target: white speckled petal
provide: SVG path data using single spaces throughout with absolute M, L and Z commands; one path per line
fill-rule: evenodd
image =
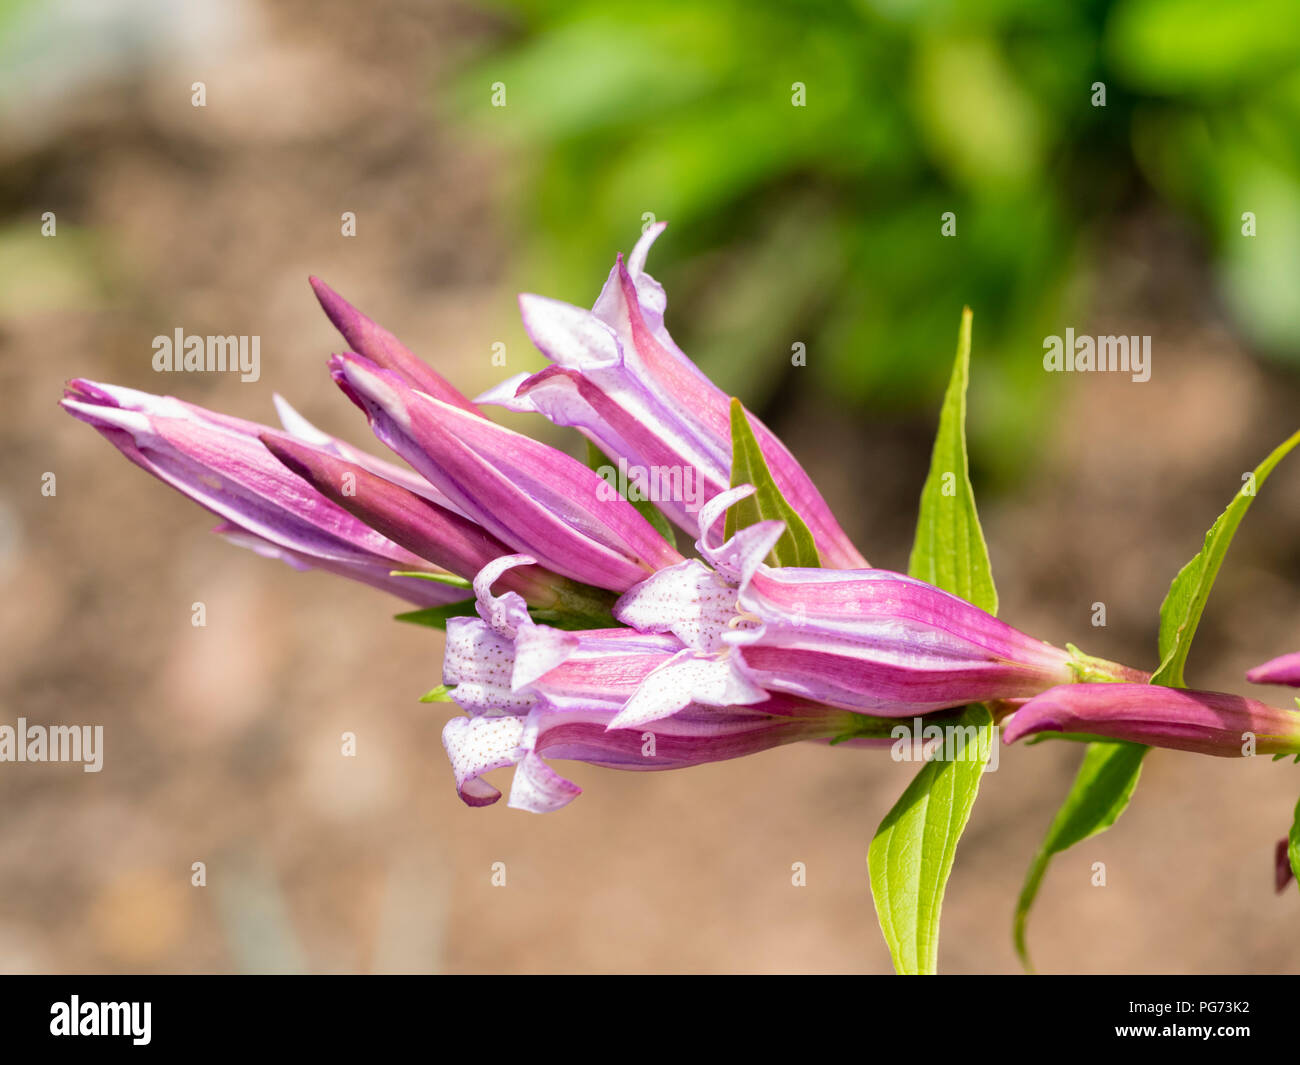
M 580 794 L 582 789 L 558 774 L 537 754 L 530 752 L 519 763 L 515 771 L 508 804 L 512 808 L 537 813 L 553 812 L 565 806 Z
M 443 673 L 443 683 L 454 686 L 451 698 L 469 714 L 480 714 L 504 709 L 513 713 L 526 713 L 536 701 L 532 694 L 516 692 L 513 685 L 516 656 L 513 642 L 497 633 L 480 619 L 461 617 L 448 620 Z
M 625 593 L 615 605 L 614 616 L 622 623 L 643 632 L 671 632 L 693 649 L 707 653 L 721 649 L 724 645 L 722 637 L 736 612 L 736 589 L 698 560 L 688 561 L 662 570 Z
M 784 532 L 785 524 L 777 520 L 759 522 L 738 531 L 728 540 L 715 548 L 709 546 L 713 528 L 731 506 L 755 492 L 753 485 L 743 484 L 721 493 L 711 499 L 701 508 L 699 516 L 700 532 L 696 547 L 718 572 L 731 581 L 742 591 Z
M 699 540 L 696 545 L 703 553 L 705 549 L 700 547 L 701 543 L 706 543 L 713 528 L 729 507 L 757 491 L 753 485 L 742 484 L 722 492 L 708 500 L 699 510 Z
M 456 717 L 447 722 L 442 735 L 443 743 L 455 777 L 458 792 L 465 803 L 472 806 L 488 805 L 500 799 L 500 790 L 480 778 L 484 772 L 516 763 L 520 757 L 519 744 L 524 732 L 524 720 L 515 717 L 479 718 Z
M 520 624 L 515 642 L 515 660 L 511 682 L 512 688 L 517 691 L 533 683 L 564 662 L 578 649 L 581 641 L 577 634 L 534 623 L 529 619 L 528 624 Z
M 476 608 L 481 618 L 504 637 L 513 638 L 522 622 L 531 621 L 527 612 L 527 604 L 517 592 L 507 592 L 498 598 L 491 594 L 491 587 L 502 574 L 513 567 L 536 564 L 536 558 L 523 554 L 502 556 L 485 566 L 476 576 L 473 585 L 477 601 Z
M 776 519 L 759 522 L 740 530 L 718 548 L 709 551 L 710 560 L 719 572 L 732 582 L 737 591 L 744 592 L 752 578 L 776 544 L 785 530 L 785 523 Z
M 635 727 L 670 716 L 692 703 L 722 707 L 750 705 L 767 700 L 768 693 L 755 685 L 736 669 L 729 656 L 702 656 L 688 650 L 678 654 L 650 674 L 610 723 L 608 729 Z

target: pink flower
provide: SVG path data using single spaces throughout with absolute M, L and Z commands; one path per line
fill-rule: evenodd
M 630 476 L 679 528 L 695 533 L 699 505 L 729 487 L 731 466 L 730 401 L 678 348 L 664 327 L 664 288 L 643 270 L 649 249 L 666 224 L 658 223 L 648 228 L 625 263 L 620 255 L 592 311 L 534 295 L 520 296 L 520 310 L 531 339 L 554 365 L 534 375 L 521 374 L 486 393 L 478 401 L 542 414 L 557 425 L 576 426 L 611 458 L 625 460 Z M 860 569 L 869 565 L 849 540 L 810 478 L 779 439 L 757 419 L 751 419 L 759 445 L 780 491 L 811 529 L 823 566 Z

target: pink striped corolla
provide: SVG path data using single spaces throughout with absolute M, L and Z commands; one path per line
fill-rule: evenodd
M 741 530 L 716 549 L 705 534 L 730 506 L 754 490 L 742 485 L 716 497 L 701 509 L 699 550 L 703 558 L 666 568 L 623 595 L 614 608 L 615 618 L 639 631 L 676 634 L 686 648 L 650 678 L 621 711 L 617 724 L 629 726 L 657 719 L 705 689 L 728 688 L 749 700 L 780 693 L 872 716 L 904 717 L 976 702 L 1023 699 L 1076 677 L 1071 653 L 1028 636 L 969 603 L 921 581 L 883 570 L 834 570 L 768 566 L 764 560 L 785 528 L 780 521 L 763 521 Z
M 695 534 L 700 503 L 721 493 L 729 486 L 732 457 L 729 398 L 677 347 L 664 326 L 666 297 L 662 286 L 644 271 L 648 250 L 666 223 L 649 226 L 625 262 L 620 254 L 591 312 L 556 300 L 527 294 L 520 297 L 520 311 L 531 340 L 553 365 L 536 374 L 518 374 L 478 398 L 477 402 L 540 413 L 557 425 L 577 427 L 609 457 L 628 472 L 645 499 L 650 497 L 677 526 Z M 807 473 L 781 441 L 757 419 L 750 418 L 754 433 L 778 488 L 810 528 L 823 566 L 860 569 L 869 565 L 849 539 Z M 711 546 L 720 545 L 720 531 L 709 534 Z

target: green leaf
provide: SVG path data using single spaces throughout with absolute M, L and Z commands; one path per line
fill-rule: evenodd
M 405 612 L 394 615 L 394 620 L 441 629 L 445 629 L 447 621 L 452 617 L 476 615 L 475 600 L 471 598 L 452 603 Z
M 1288 835 L 1288 856 L 1291 868 L 1299 888 L 1300 886 L 1300 802 L 1298 802 L 1295 810 L 1293 824 Z
M 577 611 L 566 608 L 528 607 L 528 612 L 533 621 L 559 629 L 573 631 L 615 627 L 618 623 L 608 611 L 600 613 L 583 610 Z
M 450 692 L 454 689 L 444 684 L 440 684 L 419 698 L 419 702 L 424 703 L 444 703 L 452 701 Z
M 1126 808 L 1136 786 L 1147 747 L 1137 744 L 1091 743 L 1065 801 L 1029 869 L 1017 905 L 1013 931 L 1017 951 L 1027 970 L 1030 966 L 1026 941 L 1027 916 L 1052 856 L 1113 825 Z M 1159 652 L 1162 660 L 1150 683 L 1185 687 L 1184 668 L 1189 648 L 1215 580 L 1236 531 L 1257 492 L 1274 468 L 1300 441 L 1300 431 L 1274 450 L 1256 469 L 1206 535 L 1203 549 L 1177 574 L 1160 609 Z
M 972 314 L 968 307 L 962 313 L 956 359 L 943 404 L 930 469 L 922 491 L 917 529 L 908 569 L 909 575 L 937 586 L 996 615 L 998 602 L 987 549 L 977 514 L 969 472 L 966 438 L 966 398 L 969 374 Z
M 958 726 L 974 725 L 983 758 L 925 765 L 884 820 L 870 845 L 868 860 L 872 889 L 879 920 L 898 972 L 908 974 L 936 971 L 940 910 L 955 851 L 977 793 L 989 747 L 997 738 L 988 709 L 971 705 L 958 719 Z M 955 364 L 944 401 L 930 469 L 923 491 L 909 573 L 996 614 L 997 596 L 969 476 L 965 429 L 972 315 L 968 307 L 962 314 Z
M 1189 648 L 1214 582 L 1236 531 L 1259 489 L 1276 466 L 1300 441 L 1299 431 L 1272 452 L 1254 471 L 1222 514 L 1214 523 L 1206 535 L 1203 548 L 1175 577 L 1160 611 L 1159 650 L 1161 662 L 1150 683 L 1184 687 L 1184 668 Z
M 901 974 L 931 974 L 936 972 L 940 915 L 946 882 L 951 871 L 957 843 L 968 820 L 994 737 L 991 713 L 982 705 L 971 705 L 956 720 L 967 736 L 976 737 L 973 751 L 968 743 L 962 755 L 946 761 L 931 761 L 923 767 L 881 824 L 868 849 L 868 866 L 879 922 L 897 971 Z
M 733 397 L 731 401 L 731 434 L 733 451 L 731 485 L 752 484 L 757 491 L 734 505 L 726 512 L 725 535 L 729 538 L 738 530 L 765 520 L 777 519 L 785 522 L 785 530 L 768 557 L 773 565 L 816 568 L 821 565 L 813 537 L 804 521 L 784 498 L 773 478 L 750 425 L 747 415 L 739 400 Z
M 449 573 L 434 573 L 423 571 L 403 571 L 395 570 L 390 572 L 388 576 L 413 578 L 431 581 L 465 589 L 472 589 L 472 582 L 462 577 Z
M 663 512 L 650 500 L 632 500 L 623 495 L 622 497 L 632 505 L 668 543 L 675 546 L 676 541 L 673 529 Z M 607 458 L 594 443 L 587 439 L 586 444 L 586 464 L 594 471 L 598 473 L 609 466 Z M 613 487 L 618 491 L 618 486 L 614 483 Z
M 1014 939 L 1017 953 L 1026 969 L 1032 971 L 1026 940 L 1028 915 L 1052 856 L 1111 826 L 1125 809 L 1139 778 L 1142 760 L 1148 748 L 1132 743 L 1098 742 L 1089 744 L 1070 791 L 1052 823 L 1044 841 L 1030 866 L 1015 910 Z
M 607 613 L 585 612 L 577 613 L 565 608 L 528 607 L 529 615 L 535 622 L 566 630 L 581 630 L 610 627 L 614 622 L 611 615 Z M 477 615 L 475 600 L 471 598 L 453 603 L 415 610 L 394 615 L 394 620 L 445 630 L 448 619 L 456 617 Z

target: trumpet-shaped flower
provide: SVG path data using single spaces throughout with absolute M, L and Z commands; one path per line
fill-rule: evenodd
M 609 457 L 626 461 L 629 479 L 678 526 L 694 533 L 700 504 L 729 487 L 731 470 L 730 401 L 678 348 L 664 327 L 665 294 L 662 286 L 643 270 L 648 250 L 665 225 L 661 222 L 648 228 L 625 263 L 620 255 L 592 311 L 531 294 L 520 297 L 521 314 L 532 341 L 554 365 L 534 375 L 518 375 L 478 398 L 517 411 L 536 411 L 558 425 L 576 426 Z M 869 565 L 849 540 L 806 472 L 770 430 L 753 418 L 755 436 L 780 491 L 808 525 L 824 566 L 858 569 Z M 711 533 L 713 546 L 720 542 L 720 533 Z
M 691 700 L 648 730 L 618 727 L 614 721 L 621 707 L 657 671 L 682 651 L 682 642 L 671 634 L 645 634 L 629 628 L 565 632 L 534 623 L 519 596 L 510 591 L 495 597 L 490 590 L 506 569 L 531 563 L 527 555 L 498 559 L 475 580 L 480 618 L 453 618 L 448 623 L 444 678 L 453 701 L 470 716 L 452 718 L 444 728 L 443 740 L 462 799 L 471 806 L 496 802 L 501 792 L 480 777 L 492 769 L 515 765 L 509 806 L 542 813 L 567 805 L 581 790 L 549 768 L 541 755 L 630 770 L 673 769 L 741 756 L 790 742 L 860 736 L 849 742 L 887 744 L 888 739 L 862 737 L 861 719 L 851 713 L 787 697 L 761 697 L 755 706 L 711 705 Z
M 738 596 L 738 610 L 753 621 L 727 636 L 738 649 L 746 674 L 766 690 L 785 692 L 861 712 L 889 716 L 905 716 L 975 702 L 1024 698 L 1075 678 L 1074 659 L 1069 652 L 1025 634 L 966 601 L 919 580 L 884 570 L 841 571 L 760 567 Z
M 677 637 L 618 628 L 569 633 L 534 623 L 519 596 L 511 591 L 496 597 L 489 591 L 506 569 L 531 563 L 525 556 L 498 559 L 474 580 L 481 618 L 452 618 L 447 624 L 447 651 L 442 675 L 454 701 L 469 717 L 451 719 L 441 734 L 460 797 L 471 806 L 484 806 L 499 799 L 500 791 L 480 778 L 485 772 L 515 765 L 509 806 L 542 814 L 568 804 L 582 790 L 547 766 L 541 755 L 627 770 L 668 770 L 739 757 L 800 740 L 828 740 L 860 730 L 854 714 L 785 697 L 765 698 L 756 706 L 717 706 L 691 701 L 648 731 L 615 727 L 614 720 L 621 706 L 652 674 L 682 650 Z
M 443 741 L 462 800 L 473 807 L 497 802 L 501 792 L 480 777 L 491 769 L 516 766 L 508 806 L 539 813 L 557 810 L 581 793 L 581 788 L 556 773 L 541 757 L 580 761 L 602 767 L 641 771 L 676 769 L 736 758 L 793 742 L 832 739 L 852 728 L 851 714 L 825 707 L 801 706 L 773 699 L 771 706 L 788 712 L 770 713 L 759 707 L 721 709 L 693 705 L 656 724 L 652 731 L 608 728 L 610 712 L 596 708 L 550 709 L 538 707 L 525 714 L 451 718 L 443 730 Z M 889 746 L 889 739 L 868 741 L 873 745 Z
M 1075 678 L 1072 654 L 1030 637 L 976 607 L 929 584 L 885 570 L 833 570 L 766 566 L 763 560 L 783 531 L 782 523 L 768 520 L 742 530 L 719 548 L 710 547 L 708 532 L 729 506 L 753 491 L 746 485 L 718 495 L 701 509 L 699 550 L 712 566 L 694 559 L 663 570 L 623 595 L 614 609 L 618 620 L 641 631 L 674 633 L 687 646 L 631 699 L 618 718 L 619 725 L 641 724 L 674 711 L 672 695 L 680 702 L 701 698 L 701 693 L 725 691 L 731 704 L 746 704 L 777 692 L 877 717 L 909 716 L 972 702 L 1024 698 Z
M 494 767 L 516 766 L 510 805 L 541 812 L 567 803 L 579 789 L 552 771 L 542 755 L 633 769 L 666 769 L 733 757 L 801 739 L 888 745 L 890 719 L 987 700 L 1029 722 L 1039 693 L 1080 676 L 1140 680 L 1144 675 L 1073 655 L 1025 635 L 968 603 L 920 581 L 867 567 L 798 463 L 768 429 L 753 421 L 753 433 L 777 488 L 808 525 L 825 569 L 769 567 L 765 562 L 785 530 L 783 521 L 763 520 L 725 536 L 724 513 L 754 487 L 731 487 L 730 403 L 675 346 L 664 328 L 664 290 L 643 270 L 648 249 L 662 227 L 653 227 L 612 272 L 592 312 L 532 296 L 521 299 L 525 325 L 555 365 L 485 397 L 577 427 L 611 456 L 630 464 L 629 475 L 678 525 L 696 532 L 699 558 L 687 560 L 603 476 L 563 453 L 500 426 L 398 341 L 318 280 L 311 281 L 325 311 L 353 349 L 331 359 L 333 379 L 366 415 L 376 436 L 414 470 L 375 458 L 315 428 L 277 397 L 284 432 L 133 390 L 73 381 L 62 405 L 108 437 L 128 458 L 223 518 L 219 531 L 261 553 L 354 577 L 429 606 L 466 600 L 465 579 L 473 577 L 475 616 L 448 619 L 443 682 L 465 715 L 446 724 L 444 742 L 464 801 L 481 805 L 500 796 L 481 776 Z M 540 622 L 599 624 L 612 613 L 624 627 L 566 631 Z M 434 580 L 393 575 L 416 570 Z

